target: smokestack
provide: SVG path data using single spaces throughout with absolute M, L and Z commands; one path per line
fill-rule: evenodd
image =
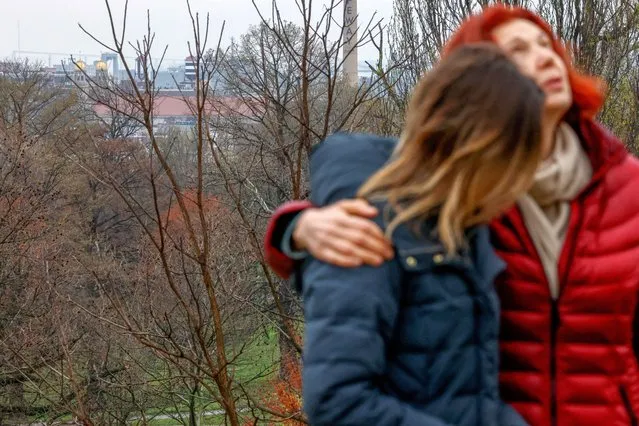
M 357 30 L 357 0 L 344 0 L 344 19 L 343 23 L 344 27 L 343 34 L 344 73 L 348 82 L 354 86 L 358 86 L 358 55 L 356 46 L 358 41 Z

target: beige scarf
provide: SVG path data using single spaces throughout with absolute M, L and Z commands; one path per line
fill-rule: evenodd
M 592 165 L 581 145 L 578 135 L 568 124 L 562 123 L 558 129 L 557 138 L 553 152 L 550 157 L 543 161 L 535 175 L 535 181 L 531 190 L 518 201 L 526 227 L 541 259 L 549 285 L 552 298 L 557 300 L 559 293 L 558 263 L 565 237 L 570 215 L 570 203 L 589 182 L 592 177 Z

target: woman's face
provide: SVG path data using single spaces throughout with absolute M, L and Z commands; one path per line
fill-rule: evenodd
M 573 101 L 572 92 L 565 63 L 558 54 L 554 51 L 550 37 L 539 27 L 530 21 L 522 19 L 516 19 L 505 23 L 495 28 L 492 34 L 495 41 L 511 58 L 516 64 L 522 73 L 534 80 L 546 95 L 545 114 L 548 118 L 561 118 L 568 111 Z

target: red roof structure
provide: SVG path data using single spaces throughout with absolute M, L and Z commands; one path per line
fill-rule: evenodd
M 196 113 L 196 106 L 197 102 L 196 97 L 192 96 L 187 97 L 175 96 L 156 96 L 154 104 L 154 115 L 156 118 L 169 117 L 193 117 Z M 205 110 L 209 116 L 232 116 L 236 115 L 243 116 L 251 116 L 255 114 L 255 109 L 241 99 L 232 97 L 216 97 L 207 99 Z M 96 104 L 93 109 L 99 116 L 108 115 L 109 108 L 103 104 Z

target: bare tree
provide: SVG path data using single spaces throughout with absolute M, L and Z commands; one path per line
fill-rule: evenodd
M 22 419 L 31 414 L 38 414 L 42 409 L 31 399 L 26 396 L 25 387 L 39 374 L 39 370 L 48 362 L 62 358 L 60 347 L 51 335 L 53 331 L 50 320 L 55 308 L 51 300 L 53 285 L 48 274 L 53 253 L 47 251 L 57 238 L 56 222 L 61 217 L 59 208 L 63 205 L 60 193 L 66 165 L 50 144 L 52 138 L 64 132 L 75 122 L 73 95 L 50 87 L 44 75 L 32 63 L 3 63 L 4 72 L 0 79 L 0 135 L 2 142 L 0 149 L 0 254 L 3 260 L 0 269 L 0 387 L 5 398 L 0 398 L 0 418 L 7 416 Z
M 278 330 L 280 355 L 280 378 L 286 381 L 298 374 L 302 319 L 298 300 L 290 285 L 279 280 L 268 270 L 261 248 L 266 221 L 273 207 L 289 198 L 303 198 L 307 195 L 306 176 L 307 161 L 313 146 L 335 131 L 362 129 L 383 93 L 379 77 L 370 78 L 354 87 L 342 75 L 342 39 L 339 35 L 343 29 L 334 23 L 341 12 L 339 3 L 331 3 L 318 13 L 310 2 L 300 1 L 298 25 L 282 20 L 276 2 L 268 19 L 258 7 L 262 22 L 252 28 L 221 55 L 219 51 L 208 52 L 223 58 L 219 73 L 230 102 L 220 103 L 212 99 L 209 105 L 215 116 L 206 134 L 215 166 L 210 173 L 210 182 L 220 182 L 218 191 L 223 202 L 230 204 L 240 220 L 238 237 L 247 243 L 247 250 L 260 266 L 249 278 L 257 291 L 247 305 L 269 320 L 266 326 Z M 379 25 L 372 21 L 358 31 L 361 35 L 356 44 L 361 45 L 380 35 Z M 262 410 L 275 414 L 274 410 L 261 406 Z M 249 397 L 252 405 L 262 405 Z
M 395 135 L 401 130 L 403 110 L 413 84 L 437 59 L 444 42 L 463 19 L 490 1 L 395 0 L 395 14 L 388 28 L 374 19 L 359 28 L 357 46 L 372 43 L 378 53 L 368 75 L 355 86 L 343 76 L 341 3 L 320 6 L 299 0 L 296 23 L 283 21 L 276 1 L 268 13 L 258 9 L 262 21 L 226 48 L 210 40 L 208 21 L 189 9 L 194 41 L 188 46 L 196 68 L 194 91 L 180 97 L 193 116 L 193 127 L 167 130 L 157 119 L 158 93 L 155 82 L 163 51 L 156 51 L 151 26 L 142 41 L 129 44 L 126 37 L 126 6 L 121 24 L 105 0 L 113 40 L 93 40 L 118 55 L 128 79 L 118 86 L 103 74 L 89 75 L 78 66 L 68 73 L 75 86 L 54 87 L 38 67 L 27 64 L 4 64 L 0 78 L 0 244 L 0 414 L 2 421 L 52 420 L 71 415 L 84 425 L 147 422 L 157 413 L 172 415 L 179 423 L 193 425 L 206 410 L 222 410 L 229 424 L 268 422 L 303 424 L 299 384 L 302 317 L 299 302 L 290 285 L 276 278 L 267 267 L 260 245 L 273 207 L 288 199 L 307 197 L 307 162 L 313 147 L 334 131 L 363 131 Z M 604 76 L 611 90 L 602 118 L 636 150 L 639 134 L 639 60 L 635 1 L 613 0 L 611 10 L 599 11 L 602 2 L 533 0 L 516 2 L 540 11 L 569 43 L 579 67 Z M 127 60 L 131 49 L 139 60 L 140 73 Z
M 602 120 L 631 145 L 636 143 L 636 136 L 639 119 L 634 109 L 629 110 L 634 117 L 624 114 L 625 105 L 631 106 L 632 81 L 637 76 L 636 58 L 639 51 L 639 3 L 635 0 L 590 1 L 578 0 L 565 1 L 555 0 L 540 0 L 537 6 L 539 12 L 553 27 L 560 37 L 565 41 L 572 52 L 576 63 L 585 72 L 602 77 L 608 85 L 609 95 L 606 105 L 601 115 Z
M 231 345 L 229 336 L 241 321 L 229 321 L 230 294 L 225 288 L 236 287 L 235 272 L 227 273 L 227 264 L 234 266 L 232 261 L 243 249 L 234 245 L 226 251 L 218 250 L 220 240 L 238 241 L 229 235 L 234 226 L 232 218 L 208 190 L 205 180 L 210 112 L 209 104 L 211 76 L 217 66 L 215 55 L 205 55 L 209 38 L 208 16 L 204 22 L 188 6 L 193 32 L 192 56 L 196 59 L 197 78 L 195 84 L 195 96 L 183 98 L 195 116 L 193 172 L 194 181 L 188 186 L 177 177 L 170 161 L 166 136 L 157 134 L 154 124 L 156 101 L 155 79 L 161 60 L 157 62 L 152 58 L 154 35 L 150 28 L 143 40 L 132 46 L 142 65 L 142 75 L 134 74 L 125 56 L 126 38 L 124 31 L 118 32 L 109 2 L 105 2 L 114 39 L 107 43 L 93 38 L 105 48 L 117 54 L 129 78 L 129 85 L 115 86 L 85 74 L 82 83 L 76 81 L 76 89 L 88 99 L 139 124 L 146 134 L 138 150 L 124 139 L 114 146 L 114 154 L 122 159 L 114 170 L 102 161 L 94 162 L 91 158 L 104 159 L 103 155 L 84 155 L 71 144 L 67 147 L 81 169 L 113 190 L 127 207 L 127 212 L 135 218 L 142 236 L 138 250 L 140 257 L 136 268 L 111 271 L 90 268 L 98 292 L 109 301 L 115 317 L 84 307 L 85 312 L 94 315 L 122 332 L 126 333 L 170 363 L 189 381 L 194 397 L 201 389 L 221 406 L 230 424 L 240 425 L 233 364 L 242 351 L 242 345 Z M 133 185 L 128 177 L 128 167 L 144 182 Z M 110 284 L 133 277 L 133 286 L 129 288 Z M 92 139 L 96 149 L 103 151 L 105 141 L 95 135 Z M 126 5 L 122 26 L 126 26 Z
M 639 6 L 636 0 L 591 1 L 581 0 L 515 0 L 502 3 L 526 7 L 540 14 L 566 43 L 573 55 L 576 65 L 585 72 L 603 77 L 609 88 L 609 97 L 601 116 L 604 122 L 631 145 L 635 142 L 639 120 L 634 109 L 629 110 L 624 107 L 632 98 L 632 82 L 637 72 L 636 57 L 639 46 Z M 438 0 L 434 2 L 419 0 L 394 0 L 394 14 L 388 29 L 388 61 L 396 67 L 386 82 L 392 89 L 390 98 L 394 103 L 396 116 L 401 117 L 410 91 L 423 73 L 428 70 L 437 59 L 447 39 L 465 18 L 483 7 L 497 2 L 491 0 L 463 1 Z

